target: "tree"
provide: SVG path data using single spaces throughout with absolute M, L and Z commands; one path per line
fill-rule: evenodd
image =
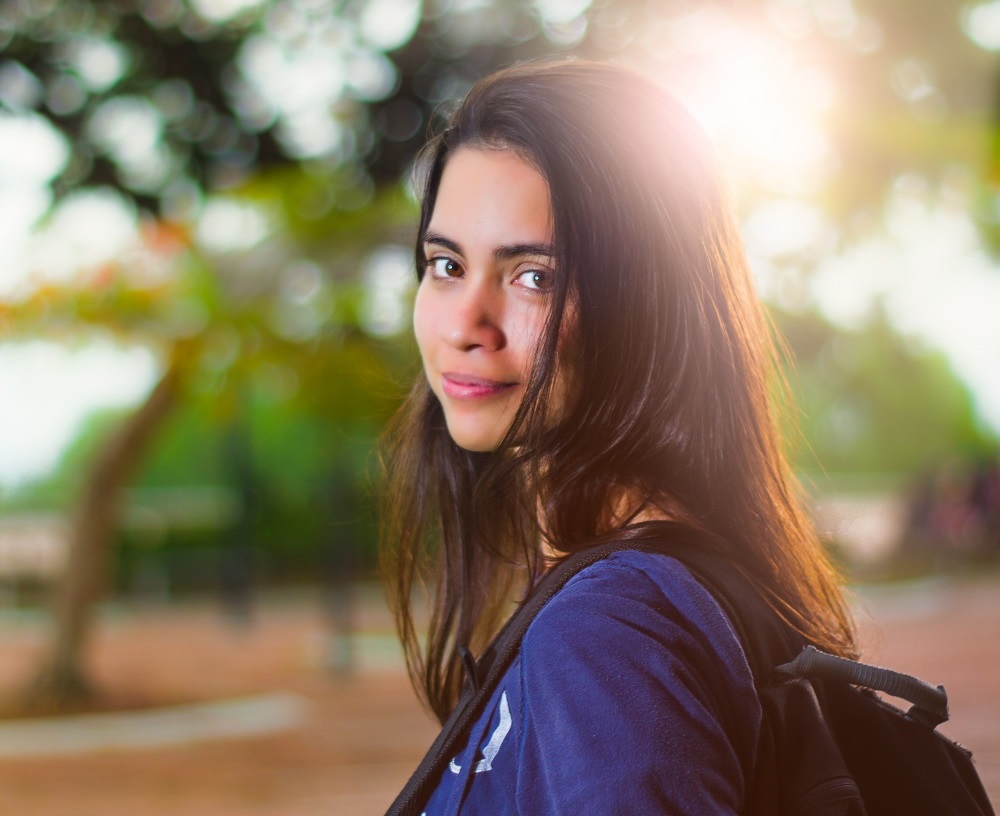
M 91 691 L 80 667 L 93 602 L 101 597 L 108 575 L 111 546 L 123 490 L 170 411 L 194 388 L 221 405 L 238 398 L 242 382 L 263 365 L 290 367 L 302 381 L 310 410 L 323 413 L 330 423 L 349 422 L 369 412 L 383 419 L 399 397 L 391 388 L 394 349 L 360 331 L 359 305 L 366 295 L 359 284 L 349 279 L 335 286 L 317 279 L 309 298 L 282 305 L 275 281 L 227 274 L 226 263 L 212 262 L 172 233 L 167 239 L 154 231 L 172 227 L 147 224 L 147 242 L 171 242 L 170 274 L 153 286 L 134 259 L 104 269 L 78 287 L 42 287 L 18 305 L 17 327 L 26 334 L 80 331 L 83 326 L 98 327 L 134 341 L 153 344 L 165 360 L 162 378 L 143 403 L 108 435 L 89 466 L 74 512 L 68 564 L 55 593 L 55 638 L 24 701 L 30 709 L 56 710 L 83 705 Z M 378 245 L 391 237 L 401 219 L 410 219 L 410 206 L 401 195 L 388 192 L 369 206 L 370 225 L 353 214 L 330 213 L 322 233 L 345 262 L 351 262 L 350 249 L 362 242 Z M 299 171 L 289 168 L 272 185 L 261 176 L 245 196 L 279 200 Z M 196 327 L 190 325 L 192 310 L 200 318 Z M 236 267 L 236 257 L 224 259 Z M 322 229 L 310 222 L 309 231 Z
M 54 607 L 55 640 L 26 695 L 26 707 L 32 710 L 61 711 L 90 698 L 93 692 L 81 669 L 80 657 L 85 646 L 93 604 L 102 596 L 109 571 L 110 546 L 120 509 L 121 489 L 135 470 L 164 416 L 180 398 L 184 349 L 181 345 L 175 350 L 163 376 L 143 403 L 116 431 L 92 464 L 72 520 L 68 562 L 61 576 Z

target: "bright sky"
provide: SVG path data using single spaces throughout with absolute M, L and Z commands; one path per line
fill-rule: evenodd
M 55 343 L 39 341 L 8 343 L 0 347 L 0 487 L 14 487 L 20 483 L 43 475 L 53 467 L 78 430 L 82 420 L 95 409 L 134 404 L 150 389 L 156 376 L 157 364 L 152 354 L 144 348 L 122 348 L 104 340 L 96 340 L 78 348 L 69 348 Z
M 982 251 L 974 225 L 966 212 L 927 207 L 917 202 L 900 203 L 890 223 L 889 234 L 872 239 L 824 262 L 813 283 L 815 297 L 822 310 L 833 320 L 849 326 L 858 323 L 871 309 L 875 298 L 881 296 L 890 320 L 896 328 L 945 353 L 957 375 L 971 388 L 978 414 L 996 431 L 1000 431 L 1000 310 L 1000 267 Z
M 768 258 L 826 246 L 832 229 L 809 199 L 834 166 L 822 125 L 823 118 L 840 103 L 835 80 L 813 65 L 772 28 L 750 28 L 709 9 L 689 13 L 670 25 L 672 39 L 699 57 L 700 72 L 690 76 L 682 97 L 717 139 L 739 181 L 772 193 L 744 223 L 748 246 L 764 290 L 768 291 Z M 1000 272 L 981 248 L 965 201 L 944 199 L 933 205 L 918 181 L 903 179 L 887 212 L 884 232 L 829 258 L 821 266 L 810 292 L 823 312 L 843 325 L 857 324 L 880 298 L 896 327 L 943 351 L 972 391 L 983 419 L 1000 431 L 1000 319 Z M 69 157 L 66 144 L 40 115 L 0 114 L 0 299 L 14 298 L 41 277 L 65 280 L 77 273 L 81 259 L 91 266 L 126 249 L 135 238 L 136 213 L 110 190 L 82 191 L 68 198 L 43 227 L 40 221 L 51 201 L 48 185 Z M 51 468 L 87 413 L 96 408 L 135 402 L 152 386 L 157 368 L 151 353 L 98 340 L 77 349 L 41 342 L 0 344 L 0 490 L 37 476 Z M 239 60 L 244 81 L 256 84 L 270 116 L 286 116 L 285 138 L 304 154 L 336 144 L 328 122 L 277 109 L 297 105 L 305 111 L 329 110 L 329 95 L 342 92 L 348 81 L 342 71 L 322 70 L 340 80 L 336 89 L 316 87 L 300 79 L 332 57 L 328 40 L 339 32 L 316 28 L 301 63 L 289 62 L 279 26 L 250 41 Z M 154 155 L 158 122 L 151 110 L 134 105 L 104 110 L 110 151 L 128 148 L 135 172 L 151 172 L 140 147 Z M 368 5 L 357 34 L 377 51 L 410 37 L 419 5 L 410 0 L 379 0 Z M 210 200 L 202 206 L 198 231 L 225 249 L 265 230 L 257 215 L 232 202 Z M 963 18 L 968 36 L 982 47 L 1000 51 L 1000 0 L 972 7 Z M 841 15 L 832 21 L 862 49 L 878 47 L 879 32 L 846 1 L 826 5 Z M 207 15 L 225 19 L 257 4 L 255 0 L 198 0 Z M 556 22 L 587 9 L 585 0 L 545 0 L 543 12 Z M 772 3 L 786 15 L 775 20 L 778 29 L 801 24 L 802 3 Z M 386 80 L 386 65 L 374 57 L 363 66 L 373 87 Z M 392 258 L 379 255 L 365 275 L 377 289 Z

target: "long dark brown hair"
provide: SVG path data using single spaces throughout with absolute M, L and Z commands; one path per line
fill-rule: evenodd
M 423 241 L 445 165 L 459 147 L 512 150 L 541 173 L 549 184 L 557 268 L 552 304 L 524 401 L 496 452 L 468 452 L 451 441 L 439 402 L 421 377 L 387 435 L 384 457 L 388 502 L 383 521 L 383 566 L 412 682 L 442 721 L 458 699 L 461 681 L 460 647 L 479 654 L 542 569 L 542 545 L 563 553 L 634 533 L 618 512 L 624 497 L 637 497 L 660 514 L 706 531 L 724 543 L 719 555 L 737 562 L 782 615 L 816 645 L 839 654 L 853 654 L 853 631 L 837 578 L 801 508 L 777 427 L 774 394 L 780 387 L 772 336 L 756 295 L 728 198 L 704 134 L 684 109 L 655 83 L 623 67 L 578 61 L 520 64 L 478 82 L 423 153 L 425 176 L 416 258 L 418 275 L 424 271 Z M 559 335 L 568 309 L 573 309 L 572 359 L 557 361 L 572 378 L 571 396 L 556 418 L 544 409 L 555 386 Z M 411 604 L 415 587 L 427 578 L 433 597 L 429 634 L 423 646 Z

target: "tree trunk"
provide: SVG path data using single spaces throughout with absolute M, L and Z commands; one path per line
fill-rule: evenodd
M 143 458 L 158 428 L 176 402 L 180 388 L 181 368 L 178 355 L 173 355 L 163 376 L 140 407 L 109 437 L 94 460 L 73 515 L 66 563 L 55 590 L 53 606 L 54 630 L 51 648 L 38 673 L 24 692 L 22 710 L 40 713 L 52 713 L 85 707 L 96 695 L 87 677 L 82 660 L 95 604 L 105 591 L 110 571 L 114 537 L 120 513 L 123 489 Z

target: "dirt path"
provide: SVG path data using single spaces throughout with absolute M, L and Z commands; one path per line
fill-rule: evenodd
M 0 760 L 0 813 L 63 816 L 364 816 L 382 813 L 434 736 L 435 726 L 416 704 L 400 668 L 387 620 L 375 593 L 368 594 L 360 612 L 356 672 L 339 679 L 322 666 L 330 644 L 317 605 L 308 599 L 271 600 L 261 609 L 256 625 L 242 631 L 227 624 L 210 605 L 190 605 L 173 609 L 108 613 L 92 655 L 95 672 L 115 699 L 151 703 L 217 699 L 250 694 L 285 692 L 304 702 L 304 720 L 266 736 L 209 740 L 172 747 Z M 952 720 L 942 730 L 974 750 L 979 768 L 995 802 L 1000 798 L 1000 577 L 962 582 L 937 582 L 863 592 L 861 598 L 873 617 L 862 625 L 867 657 L 946 685 L 952 700 Z M 12 688 L 29 670 L 41 646 L 41 622 L 0 617 L 0 688 Z

